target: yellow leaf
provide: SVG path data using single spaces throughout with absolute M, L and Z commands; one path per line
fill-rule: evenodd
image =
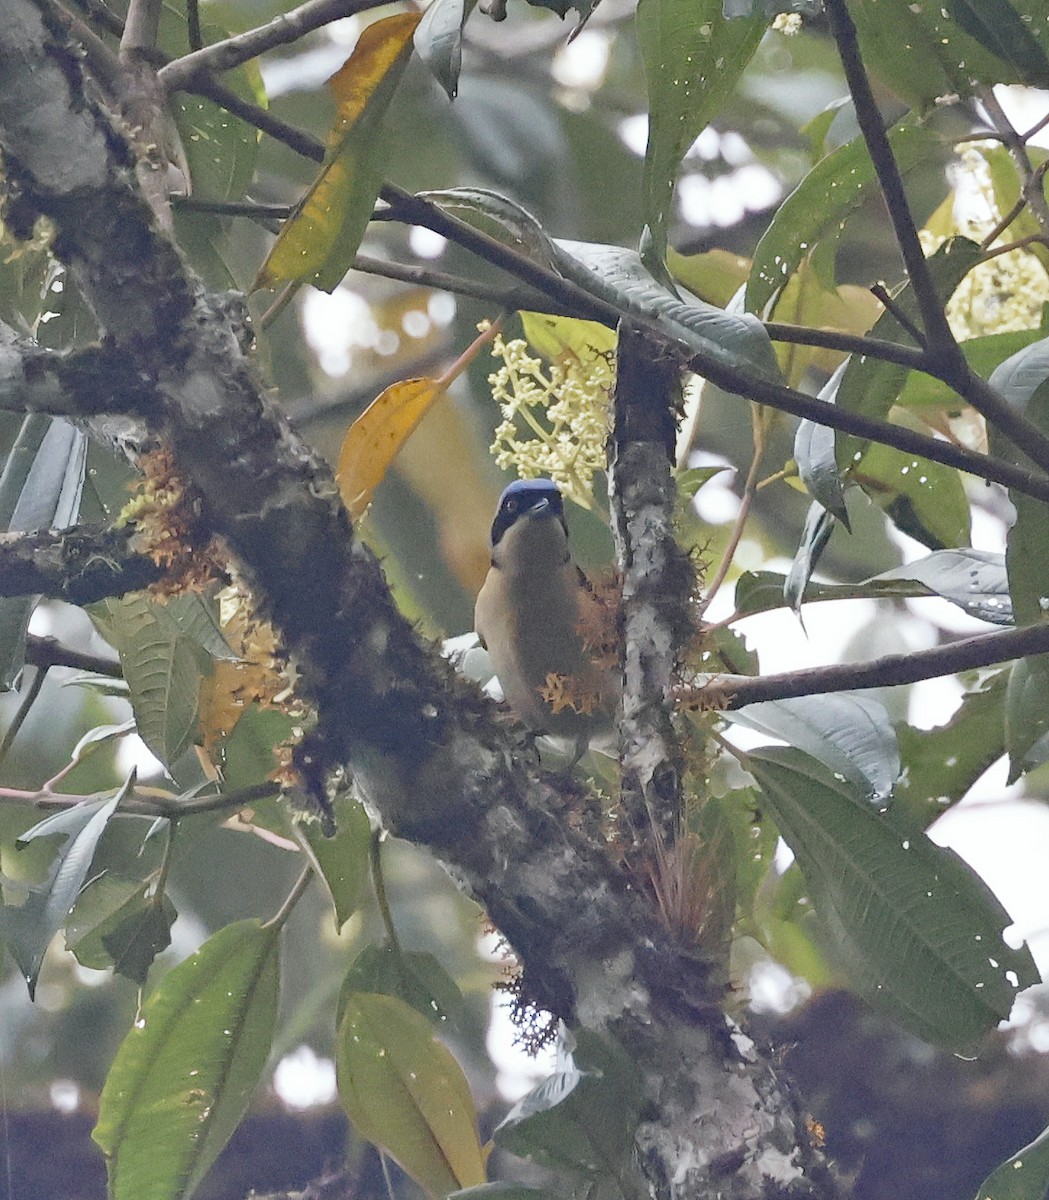
M 430 378 L 420 378 L 397 382 L 383 391 L 350 427 L 341 449 L 337 473 L 338 483 L 343 500 L 353 519 L 357 519 L 366 510 L 374 491 L 400 449 L 447 385 Z
M 347 62 L 328 82 L 337 103 L 337 116 L 327 138 L 327 160 L 294 214 L 286 221 L 259 274 L 254 287 L 272 287 L 282 282 L 309 282 L 330 292 L 347 272 L 369 221 L 382 179 L 376 167 L 377 128 L 412 52 L 412 36 L 422 14 L 408 12 L 379 20 L 366 28 Z
M 481 1185 L 485 1180 L 483 1157 L 477 1133 L 475 1110 L 465 1076 L 451 1053 L 435 1038 L 427 1020 L 401 1000 L 393 996 L 355 992 L 346 997 L 337 1046 L 338 1083 L 341 1103 L 360 1134 L 387 1152 L 432 1197 L 442 1197 L 455 1190 Z
M 520 316 L 526 338 L 534 349 L 549 359 L 559 361 L 567 354 L 581 361 L 589 361 L 593 356 L 609 353 L 615 350 L 617 339 L 617 332 L 599 323 L 581 319 L 521 311 Z

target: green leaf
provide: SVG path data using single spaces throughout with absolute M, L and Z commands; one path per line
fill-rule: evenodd
M 799 476 L 812 498 L 851 532 L 851 528 L 845 502 L 843 483 L 836 456 L 836 436 L 833 428 L 808 420 L 801 420 L 796 429 L 793 453 Z M 820 393 L 820 398 L 833 403 L 834 394 L 844 369 L 841 365 Z
M 329 82 L 338 106 L 337 122 L 329 133 L 327 159 L 291 218 L 286 221 L 258 276 L 256 287 L 273 287 L 283 282 L 308 282 L 331 293 L 347 272 L 370 220 L 381 182 L 378 157 L 381 122 L 412 53 L 412 36 L 421 19 L 420 13 L 403 13 L 380 19 L 364 29 L 350 58 Z
M 697 300 L 685 303 L 652 276 L 637 253 L 615 246 L 559 240 L 555 244 L 557 250 L 556 265 L 568 276 L 595 294 L 629 311 L 635 311 L 646 317 L 666 334 L 698 352 L 706 353 L 728 366 L 777 382 L 781 379 L 778 362 L 763 324 L 748 313 L 735 314 Z
M 364 992 L 395 996 L 433 1023 L 438 1025 L 456 1018 L 463 1008 L 463 997 L 458 987 L 434 955 L 427 952 L 404 951 L 388 942 L 367 945 L 351 964 L 342 987 L 338 1009 L 340 1018 L 348 998 L 355 993 Z
M 965 547 L 934 552 L 918 560 L 893 568 L 862 582 L 845 584 L 807 583 L 801 598 L 804 603 L 844 599 L 901 599 L 935 595 L 942 597 L 976 618 L 1000 625 L 1013 625 L 1012 612 L 1003 555 Z M 743 572 L 736 584 L 735 607 L 740 616 L 773 610 L 788 605 L 785 589 L 788 577 L 775 571 Z
M 881 443 L 869 443 L 861 458 L 852 465 L 849 475 L 883 510 L 900 530 L 935 551 L 952 547 L 967 546 L 970 539 L 970 509 L 958 469 L 917 457 Z
M 274 1029 L 279 987 L 279 931 L 248 919 L 216 932 L 197 952 L 172 970 L 142 1008 L 141 1014 L 119 1049 L 101 1095 L 98 1121 L 92 1135 L 107 1157 L 110 1200 L 176 1200 L 192 1193 L 240 1121 L 265 1067 Z
M 1049 1184 L 1049 1129 L 1047 1129 L 988 1176 L 979 1187 L 974 1200 L 1043 1200 Z
M 1014 69 L 1019 79 L 1030 86 L 1044 88 L 1049 86 L 1049 63 L 1040 45 L 1021 16 L 1007 0 L 953 0 L 952 14 L 959 25 L 982 45 Z M 1027 17 L 1034 24 L 1033 14 Z
M 78 901 L 66 927 L 66 946 L 83 966 L 99 970 L 112 969 L 141 985 L 145 983 L 151 963 L 170 943 L 170 929 L 178 913 L 166 895 L 152 896 L 152 884 L 116 878 L 106 874 L 89 886 Z
M 680 496 L 689 500 L 693 499 L 702 487 L 712 479 L 730 468 L 726 466 L 711 466 L 707 467 L 688 468 L 676 473 L 675 478 L 676 486 Z
M 54 418 L 38 413 L 25 415 L 0 477 L 0 530 L 18 532 L 66 528 L 77 520 L 86 468 L 86 435 L 62 418 Z M 24 641 L 29 618 L 37 599 L 29 597 L 0 598 L 0 689 L 12 687 L 24 663 Z
M 637 253 L 618 246 L 550 239 L 533 216 L 517 204 L 496 193 L 481 188 L 455 188 L 421 194 L 461 220 L 484 231 L 544 266 L 554 269 L 592 295 L 597 296 L 628 314 L 637 313 L 667 336 L 734 369 L 779 382 L 781 371 L 763 324 L 750 314 L 733 314 L 698 300 L 687 304 L 650 274 Z
M 118 599 L 107 599 L 92 607 L 92 617 L 120 656 L 139 735 L 153 754 L 169 769 L 191 743 L 197 731 L 198 697 L 200 683 L 206 660 L 196 639 L 181 635 L 174 624 L 160 612 L 165 606 L 141 593 L 132 593 Z
M 295 724 L 294 719 L 284 712 L 253 703 L 241 716 L 221 747 L 221 765 L 226 788 L 231 791 L 255 786 L 266 781 L 278 766 L 273 749 L 292 735 Z M 279 791 L 279 784 L 273 783 L 274 795 Z
M 116 808 L 134 786 L 135 774 L 133 770 L 123 785 L 107 802 L 88 802 L 64 815 L 67 819 L 65 824 L 42 822 L 21 839 L 22 844 L 42 836 L 58 833 L 67 839 L 54 860 L 48 878 L 43 885 L 29 887 L 27 898 L 20 907 L 0 903 L 0 931 L 26 981 L 32 1000 L 45 952 L 55 934 L 62 927 L 87 877 L 99 840 Z
M 369 852 L 371 828 L 367 813 L 359 800 L 339 795 L 332 805 L 337 830 L 333 836 L 325 837 L 318 823 L 300 821 L 295 828 L 308 856 L 327 887 L 332 901 L 336 932 L 356 910 L 369 878 Z M 382 991 L 381 987 L 360 990 Z
M 452 101 L 456 97 L 461 66 L 463 25 L 474 5 L 467 0 L 434 0 L 426 9 L 414 35 L 414 49 Z
M 1010 762 L 1008 782 L 1013 783 L 1023 774 L 1049 759 L 1049 656 L 1042 655 L 1023 658 L 1014 663 L 1010 672 L 1005 701 L 1005 740 Z
M 954 852 L 938 846 L 919 830 L 901 831 L 896 821 L 880 813 L 811 758 L 793 749 L 771 749 L 748 755 L 746 765 L 759 784 L 781 832 L 795 854 L 824 927 L 829 929 L 850 984 L 914 1033 L 960 1054 L 975 1054 L 985 1034 L 1008 1015 L 1017 992 L 1037 980 L 1037 971 L 1028 949 L 1012 950 L 1001 937 L 1011 918 L 979 877 Z
M 859 209 L 877 187 L 874 169 L 863 138 L 858 136 L 822 159 L 782 203 L 755 249 L 753 263 L 745 294 L 746 311 L 761 315 L 807 256 L 828 239 L 835 240 L 849 216 Z M 889 132 L 889 140 L 902 174 L 926 164 L 940 153 L 940 139 L 931 129 L 909 122 L 896 125 Z
M 586 1030 L 579 1030 L 573 1047 L 559 1047 L 558 1063 L 553 1073 L 512 1108 L 492 1136 L 498 1146 L 548 1167 L 581 1173 L 590 1177 L 615 1176 L 628 1164 L 641 1108 L 640 1080 L 635 1065 L 615 1042 Z
M 649 125 L 644 174 L 644 214 L 652 239 L 653 258 L 661 263 L 666 254 L 666 234 L 677 168 L 685 152 L 722 106 L 759 45 L 768 23 L 766 16 L 730 21 L 722 14 L 722 0 L 639 0 L 636 12 L 637 39 L 643 61 L 648 97 Z
M 1013 624 L 1012 604 L 1003 554 L 965 547 L 936 551 L 922 558 L 886 571 L 874 577 L 874 581 L 911 580 L 924 585 L 928 592 L 950 601 L 971 616 L 994 624 L 1009 626 Z
M 179 91 L 170 98 L 170 106 L 189 168 L 192 194 L 208 200 L 241 200 L 246 193 L 253 177 L 260 136 L 258 130 L 210 100 Z M 158 47 L 173 58 L 184 54 L 190 49 L 185 5 L 166 0 L 161 6 L 158 34 Z M 254 59 L 223 72 L 223 83 L 241 99 L 253 105 L 266 107 L 266 96 L 260 70 Z M 204 45 L 226 40 L 232 31 L 212 22 L 205 22 L 201 29 Z
M 831 584 L 808 582 L 800 597 L 802 603 L 843 599 L 895 599 L 929 595 L 929 590 L 922 585 L 905 579 L 883 581 L 876 579 L 854 584 Z M 742 573 L 736 583 L 734 598 L 734 606 L 739 617 L 789 606 L 789 601 L 785 591 L 789 576 L 778 572 L 758 571 Z
M 210 657 L 225 661 L 238 661 L 238 656 L 231 648 L 221 628 L 218 606 L 214 599 L 195 593 L 185 593 L 153 601 L 153 612 L 158 621 L 167 625 L 172 632 L 199 645 Z
M 452 1055 L 434 1036 L 428 1020 L 395 996 L 353 992 L 345 997 L 336 1053 L 339 1091 L 342 1104 L 358 1133 L 388 1153 L 435 1200 L 453 1191 L 482 1184 L 486 1180 L 473 1103 L 465 1077 Z
M 751 704 L 721 715 L 726 720 L 772 736 L 806 753 L 873 799 L 881 800 L 889 796 L 900 774 L 900 755 L 895 732 L 883 705 L 873 697 L 854 693 L 840 692 Z
M 972 94 L 975 83 L 996 84 L 1024 81 L 1017 62 L 991 52 L 984 22 L 974 19 L 972 8 L 986 6 L 984 0 L 955 0 L 951 3 L 914 4 L 904 0 L 856 0 L 848 6 L 857 26 L 862 56 L 869 68 L 905 101 L 927 109 L 939 96 L 954 93 L 964 96 Z M 1025 71 L 1032 68 L 1030 48 L 1016 47 Z M 989 16 L 1000 6 L 1008 7 L 1003 0 L 990 0 L 986 5 Z
M 835 517 L 818 502 L 812 504 L 808 510 L 797 550 L 783 588 L 783 598 L 795 613 L 800 613 L 801 605 L 812 575 L 837 523 Z
M 758 799 L 752 787 L 733 789 L 723 795 L 708 794 L 697 814 L 689 814 L 688 828 L 697 833 L 725 864 L 726 873 L 732 873 L 724 886 L 731 887 L 738 911 L 744 919 L 751 914 L 757 894 L 773 864 L 778 842 L 778 833 L 772 821 L 763 820 Z
M 903 724 L 896 727 L 904 773 L 895 790 L 895 802 L 918 826 L 927 827 L 949 805 L 961 799 L 985 771 L 1005 753 L 1004 696 L 1009 669 L 998 671 L 966 693 L 959 708 L 946 724 L 926 730 Z

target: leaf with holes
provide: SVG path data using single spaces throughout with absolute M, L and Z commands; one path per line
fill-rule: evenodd
M 825 156 L 783 201 L 755 249 L 753 263 L 745 294 L 747 311 L 761 315 L 808 255 L 829 241 L 835 242 L 846 220 L 877 190 L 877 178 L 864 140 L 860 135 Z M 904 175 L 939 155 L 941 141 L 931 129 L 911 123 L 901 123 L 889 130 L 889 140 L 900 169 Z
M 637 37 L 644 66 L 650 116 L 644 175 L 645 217 L 653 239 L 652 256 L 661 263 L 666 253 L 666 228 L 670 212 L 676 171 L 684 154 L 730 94 L 758 46 L 769 21 L 764 15 L 731 21 L 722 14 L 722 0 L 639 0 L 636 12 Z
M 755 777 L 782 834 L 797 857 L 816 908 L 850 984 L 916 1034 L 960 1054 L 975 1054 L 986 1034 L 1008 1016 L 1017 992 L 1039 979 L 1028 949 L 1010 949 L 1001 934 L 1012 920 L 984 883 L 954 852 L 936 845 L 919 829 L 904 829 L 890 814 L 882 814 L 813 759 L 793 749 L 770 749 L 747 755 L 746 767 Z

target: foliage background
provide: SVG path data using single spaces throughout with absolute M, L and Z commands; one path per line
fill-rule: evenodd
M 636 130 L 649 102 L 630 7 L 605 0 L 576 42 L 564 45 L 565 26 L 545 10 L 513 9 L 503 25 L 471 20 L 458 96 L 452 105 L 418 61 L 411 61 L 387 117 L 382 147 L 388 175 L 409 191 L 475 184 L 513 195 L 555 236 L 634 246 L 643 224 L 643 170 Z M 487 565 L 487 526 L 502 483 L 486 449 L 498 417 L 485 384 L 490 365 L 483 355 L 425 420 L 376 494 L 364 534 L 380 554 L 401 608 L 435 637 L 470 629 L 473 597 Z M 813 165 L 812 140 L 802 129 L 845 94 L 837 56 L 820 17 L 808 16 L 802 36 L 767 35 L 738 85 L 687 155 L 669 228 L 670 243 L 686 255 L 718 248 L 749 257 L 776 206 Z M 331 297 L 306 292 L 267 328 L 260 349 L 264 369 L 302 431 L 334 461 L 349 423 L 390 382 L 436 371 L 473 340 L 479 320 L 496 316 L 491 306 L 353 272 Z M 126 980 L 88 975 L 56 946 L 48 956 L 33 1008 L 10 956 L 0 991 L 0 1049 L 8 1107 L 46 1108 L 58 1080 L 72 1080 L 89 1108 L 136 1009 L 136 988 Z M 468 997 L 454 1046 L 482 1102 L 498 1104 L 492 1064 L 484 1047 L 491 984 L 501 969 L 478 950 L 483 921 L 425 854 L 399 844 L 386 867 L 395 923 L 404 945 L 434 952 Z M 292 857 L 248 830 L 217 828 L 213 817 L 185 820 L 169 882 L 180 916 L 164 966 L 231 921 L 277 910 L 298 872 Z M 289 935 L 278 1047 L 308 1044 L 320 1057 L 333 1054 L 327 1011 L 351 959 L 382 927 L 370 901 L 336 938 L 327 901 L 316 888 L 295 913 Z M 72 686 L 55 670 L 4 763 L 5 785 L 31 789 L 66 765 L 70 745 L 100 723 L 127 719 L 127 705 Z M 353 18 L 264 57 L 260 73 L 272 112 L 324 138 L 334 113 L 322 82 L 343 62 L 363 21 Z M 40 262 L 12 256 L 0 277 L 4 309 L 53 345 L 84 344 L 95 332 L 70 290 L 56 291 Z M 177 232 L 211 288 L 248 288 L 267 246 L 265 233 L 245 220 L 178 212 Z M 850 504 L 853 537 L 835 536 L 819 565 L 829 580 L 862 580 L 902 562 L 901 546 L 873 504 Z M 834 257 L 839 285 L 900 276 L 883 208 L 873 199 L 843 228 Z M 792 559 L 808 505 L 806 496 L 780 485 L 756 495 L 744 558 L 755 565 Z M 749 461 L 753 429 L 747 406 L 708 387 L 695 445 L 736 465 Z M 841 651 L 846 660 L 908 649 L 915 639 L 950 638 L 955 627 L 923 615 L 926 631 L 900 619 L 909 601 L 878 601 L 879 613 Z M 269 138 L 261 139 L 251 197 L 263 203 L 294 203 L 313 177 L 315 168 Z M 39 815 L 0 804 L 0 869 L 32 878 L 46 863 L 46 846 L 14 852 L 14 841 Z M 943 158 L 927 155 L 908 176 L 909 193 L 920 224 L 947 196 Z M 409 262 L 437 244 L 390 224 L 374 224 L 361 253 Z M 112 513 L 124 503 L 126 476 L 106 455 L 93 454 L 88 502 Z M 206 19 L 228 32 L 250 27 L 282 11 L 282 6 L 220 0 L 206 6 Z M 115 786 L 128 759 L 104 749 L 78 768 L 74 784 L 85 793 Z M 597 518 L 577 512 L 572 527 L 581 560 L 591 567 L 608 560 L 610 542 Z M 34 630 L 99 641 L 77 612 L 50 603 L 37 615 Z M 928 113 L 928 124 L 946 139 L 967 129 L 974 113 L 963 103 Z M 459 274 L 477 274 L 476 262 L 449 246 L 420 262 Z M 136 837 L 114 828 L 103 842 L 99 864 L 124 861 Z M 909 81 L 890 77 L 879 95 L 889 116 L 906 112 Z M 855 120 L 845 107 L 823 131 L 828 149 L 855 136 Z M 792 428 L 782 420 L 771 427 L 770 464 L 791 458 Z M 705 553 L 715 562 L 728 537 L 728 521 L 702 528 Z M 1045 794 L 1044 769 L 1025 778 L 1024 795 L 1039 801 Z M 973 496 L 991 521 L 1002 519 L 1002 505 Z M 905 716 L 900 694 L 883 697 L 897 719 Z M 19 423 L 8 415 L 0 433 L 10 443 Z M 170 38 L 179 37 L 181 13 L 170 8 Z M 811 617 L 810 633 L 823 646 L 821 618 Z M 13 693 L 2 700 L 9 718 L 19 703 Z

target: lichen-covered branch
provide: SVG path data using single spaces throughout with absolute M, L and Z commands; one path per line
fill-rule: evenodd
M 678 366 L 660 345 L 622 324 L 619 333 L 609 485 L 613 532 L 622 584 L 623 712 L 620 728 L 621 802 L 625 815 L 643 841 L 652 835 L 669 848 L 674 842 L 681 813 L 683 758 L 671 721 L 671 689 L 678 656 L 693 634 L 689 606 L 695 580 L 691 564 L 676 542 L 674 526 L 676 488 L 671 472 L 680 388 Z
M 76 527 L 60 531 L 47 530 L 30 533 L 0 533 L 0 597 L 40 595 L 81 605 L 146 587 L 160 579 L 164 572 L 153 560 L 132 548 L 133 534 L 130 530 L 105 530 L 98 528 Z
M 0 321 L 0 409 L 7 411 L 35 411 L 57 416 L 88 417 L 104 414 L 133 412 L 142 407 L 145 396 L 140 379 L 130 367 L 127 359 L 105 346 L 96 346 L 69 353 L 62 353 L 44 349 Z

